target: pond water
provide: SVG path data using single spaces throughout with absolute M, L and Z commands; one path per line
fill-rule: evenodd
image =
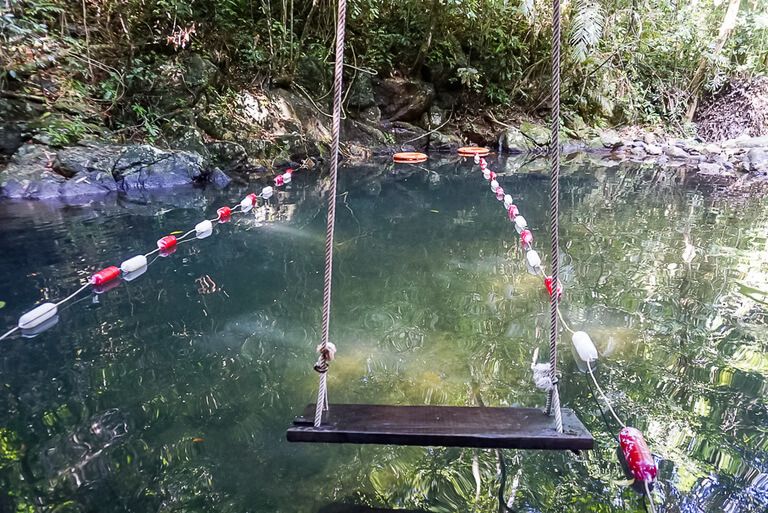
M 86 291 L 61 312 L 59 324 L 34 338 L 11 337 L 0 344 L 0 511 L 111 512 L 342 512 L 392 508 L 441 512 L 499 510 L 499 493 L 518 512 L 644 511 L 643 499 L 626 484 L 616 451 L 617 427 L 601 415 L 585 375 L 578 372 L 564 335 L 561 347 L 563 403 L 575 410 L 596 438 L 596 450 L 580 454 L 504 450 L 505 476 L 503 488 L 497 451 L 287 444 L 284 430 L 315 393 L 314 349 L 319 339 L 324 226 L 323 182 L 303 175 L 283 194 L 263 227 L 250 216 L 218 227 L 212 237 L 182 245 L 174 255 L 155 261 L 144 276 L 98 296 Z M 608 168 L 569 164 L 562 185 L 562 231 L 565 292 L 563 311 L 571 327 L 588 331 L 602 353 L 597 375 L 622 416 L 642 430 L 661 467 L 655 495 L 658 512 L 768 512 L 768 313 L 768 204 L 761 200 L 723 199 L 673 183 L 657 169 L 639 166 Z M 478 393 L 487 405 L 543 406 L 545 397 L 532 383 L 530 366 L 533 349 L 547 350 L 548 298 L 540 279 L 526 272 L 515 232 L 481 177 L 466 164 L 443 161 L 430 169 L 377 166 L 345 169 L 340 180 L 332 337 L 340 349 L 329 376 L 330 399 L 336 402 L 469 405 Z M 191 226 L 247 192 L 232 188 L 154 198 L 126 198 L 85 206 L 0 203 L 0 318 L 2 331 L 39 300 L 65 297 L 95 270 L 151 249 L 159 236 Z M 540 254 L 547 254 L 547 177 L 511 162 L 492 163 L 533 229 Z

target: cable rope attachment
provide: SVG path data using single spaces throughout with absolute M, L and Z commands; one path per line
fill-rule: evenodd
M 553 0 L 552 25 L 552 48 L 551 57 L 552 61 L 551 94 L 551 136 L 549 150 L 551 168 L 550 175 L 551 261 L 553 284 L 559 284 L 559 188 L 560 154 L 559 140 L 560 128 L 560 77 L 561 11 L 560 0 Z M 557 366 L 558 316 L 558 293 L 550 294 L 550 374 L 553 385 L 548 394 L 547 399 L 546 412 L 550 415 L 554 413 L 556 427 L 559 432 L 563 432 L 562 413 L 560 407 Z
M 328 409 L 327 379 L 328 365 L 333 358 L 336 348 L 329 340 L 333 260 L 333 245 L 335 226 L 335 214 L 340 137 L 344 44 L 345 38 L 346 0 L 338 0 L 335 54 L 333 114 L 332 131 L 331 160 L 330 170 L 331 186 L 328 192 L 327 207 L 327 225 L 325 245 L 325 260 L 322 317 L 322 340 L 317 349 L 319 354 L 318 360 L 314 367 L 319 374 L 319 382 L 314 421 L 314 427 L 320 427 L 324 411 Z

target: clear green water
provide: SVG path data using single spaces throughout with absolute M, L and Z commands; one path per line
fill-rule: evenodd
M 498 511 L 499 478 L 496 451 L 378 447 L 288 445 L 283 430 L 315 393 L 314 350 L 319 334 L 324 221 L 320 182 L 304 176 L 285 194 L 275 223 L 258 228 L 251 218 L 221 226 L 211 238 L 183 245 L 174 256 L 156 261 L 145 275 L 101 296 L 86 295 L 63 311 L 58 325 L 33 339 L 13 338 L 0 342 L 0 511 L 101 512 L 348 512 L 337 504 L 437 511 Z M 571 165 L 563 182 L 562 217 L 566 292 L 563 311 L 572 326 L 589 331 L 602 353 L 598 376 L 622 414 L 643 431 L 659 462 L 658 512 L 762 512 L 768 510 L 768 329 L 768 204 L 757 200 L 723 200 L 668 184 L 654 169 L 627 167 L 610 170 Z M 471 404 L 475 389 L 487 404 L 541 406 L 545 398 L 532 384 L 529 367 L 534 347 L 546 352 L 547 297 L 540 280 L 526 273 L 514 231 L 480 176 L 455 163 L 442 163 L 433 174 L 417 169 L 406 173 L 373 167 L 346 170 L 342 176 L 332 334 L 340 350 L 330 374 L 331 401 L 407 404 Z M 79 207 L 0 203 L 0 322 L 7 327 L 40 298 L 60 298 L 76 288 L 89 272 L 151 248 L 161 234 L 189 227 L 246 191 L 229 190 Z M 505 451 L 507 475 L 504 497 L 512 496 L 516 512 L 644 511 L 642 499 L 626 485 L 615 449 L 616 427 L 607 425 L 562 339 L 563 403 L 575 409 L 596 438 L 596 450 L 583 454 Z M 546 178 L 537 173 L 512 172 L 499 180 L 516 201 L 537 235 L 536 247 L 546 255 Z

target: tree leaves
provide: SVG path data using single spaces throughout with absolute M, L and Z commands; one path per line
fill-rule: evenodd
M 574 58 L 577 62 L 584 62 L 590 54 L 592 50 L 598 43 L 601 37 L 605 20 L 601 6 L 594 0 L 579 0 L 575 2 L 573 9 L 572 24 L 569 40 Z

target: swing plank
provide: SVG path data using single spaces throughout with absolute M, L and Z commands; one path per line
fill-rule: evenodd
M 591 435 L 571 409 L 562 409 L 564 429 L 563 434 L 556 431 L 553 417 L 545 415 L 540 408 L 500 408 L 445 406 L 404 406 L 349 404 L 332 404 L 320 428 L 313 427 L 315 405 L 308 405 L 302 416 L 296 418 L 287 432 L 287 441 L 293 442 L 372 444 L 428 446 L 564 450 L 587 450 L 593 448 L 594 441 Z

